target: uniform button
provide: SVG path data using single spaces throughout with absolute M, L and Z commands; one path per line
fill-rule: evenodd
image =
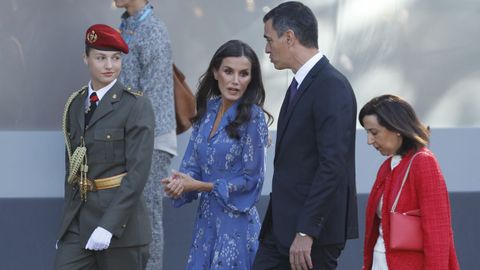
M 110 139 L 111 137 L 111 135 L 107 135 L 107 139 Z
M 128 225 L 124 224 L 123 223 L 122 228 L 126 228 L 126 226 Z

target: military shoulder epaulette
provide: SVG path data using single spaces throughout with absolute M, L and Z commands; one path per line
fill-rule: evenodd
M 80 96 L 84 94 L 86 90 L 87 92 L 88 90 L 88 85 L 86 85 L 82 86 L 79 90 L 75 90 L 70 96 L 70 97 L 72 100 L 78 96 Z
M 130 87 L 128 87 L 124 90 L 136 96 L 143 96 L 143 92 L 142 91 L 134 90 Z
M 88 91 L 88 85 L 85 85 L 81 87 L 80 90 L 74 91 L 77 92 L 79 94 L 83 95 L 84 93 L 84 91 Z

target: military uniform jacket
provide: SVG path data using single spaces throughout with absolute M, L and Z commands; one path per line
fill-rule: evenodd
M 118 82 L 106 94 L 99 103 L 90 121 L 89 126 L 85 127 L 84 121 L 85 115 L 85 102 L 88 92 L 88 88 L 84 88 L 72 102 L 69 108 L 67 123 L 68 136 L 70 140 L 72 151 L 79 145 L 83 136 L 87 149 L 88 179 L 96 179 L 114 176 L 122 173 L 127 172 L 119 187 L 96 191 L 88 192 L 86 203 L 81 201 L 78 185 L 68 184 L 65 179 L 65 199 L 64 212 L 59 235 L 60 241 L 76 216 L 78 220 L 81 245 L 85 246 L 90 236 L 97 226 L 103 227 L 113 234 L 110 247 L 122 247 L 148 244 L 151 240 L 151 230 L 146 208 L 142 193 L 149 175 L 153 150 L 154 132 L 154 113 L 150 102 L 146 97 L 140 96 L 126 90 L 124 86 Z M 67 157 L 66 163 L 67 179 L 68 175 L 69 162 Z

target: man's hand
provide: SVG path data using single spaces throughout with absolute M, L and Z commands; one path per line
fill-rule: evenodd
M 92 234 L 87 242 L 85 249 L 93 250 L 97 251 L 106 249 L 110 246 L 109 245 L 113 234 L 101 227 L 97 227 L 93 232 Z
M 313 268 L 311 257 L 311 250 L 313 242 L 313 238 L 307 235 L 305 236 L 301 236 L 297 233 L 295 238 L 290 248 L 289 255 L 289 259 L 292 270 L 307 270 Z

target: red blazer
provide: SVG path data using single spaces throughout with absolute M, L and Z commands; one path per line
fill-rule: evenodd
M 391 158 L 387 159 L 379 169 L 376 180 L 372 188 L 368 201 L 366 212 L 366 220 L 364 250 L 364 264 L 363 269 L 371 270 L 373 257 L 373 249 L 378 237 L 378 228 L 380 220 L 375 213 L 380 199 L 383 193 L 382 226 L 386 248 L 386 257 L 389 270 L 428 269 L 436 270 L 449 269 L 459 269 L 454 243 L 451 225 L 451 213 L 448 193 L 444 179 L 435 156 L 425 147 L 420 149 L 412 164 L 409 174 L 397 205 L 396 211 L 403 212 L 415 209 L 421 209 L 424 246 L 424 252 L 391 251 L 389 245 L 390 237 L 390 226 L 389 213 L 399 189 L 409 162 L 415 152 L 411 151 L 404 156 L 399 164 L 392 171 L 390 166 Z

